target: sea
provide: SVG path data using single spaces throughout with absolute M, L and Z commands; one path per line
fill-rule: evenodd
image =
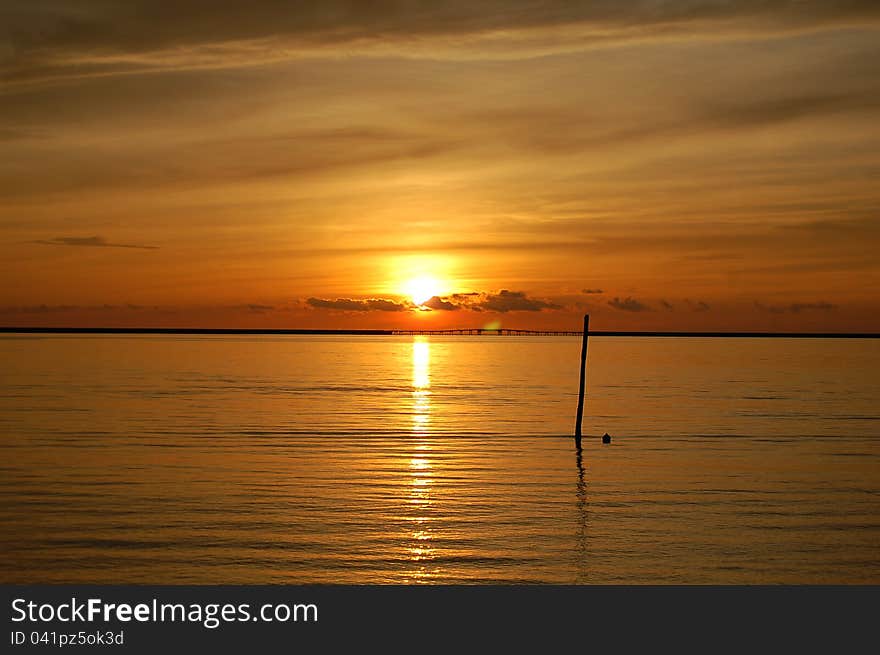
M 574 443 L 581 343 L 578 337 L 522 336 L 126 335 L 0 335 L 0 583 L 528 584 L 880 584 L 880 339 L 590 337 L 588 350 L 582 451 Z

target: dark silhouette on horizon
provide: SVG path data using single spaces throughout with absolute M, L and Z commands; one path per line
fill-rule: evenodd
M 379 335 L 394 336 L 411 335 L 466 336 L 471 335 L 496 336 L 582 336 L 582 331 L 512 329 L 460 328 L 441 330 L 366 329 L 229 328 L 174 328 L 152 327 L 80 327 L 0 326 L 0 333 L 47 334 L 190 334 L 295 335 Z M 589 330 L 590 337 L 666 337 L 719 338 L 817 338 L 880 339 L 880 332 L 774 332 L 752 331 L 725 332 L 719 331 L 644 331 L 622 330 Z

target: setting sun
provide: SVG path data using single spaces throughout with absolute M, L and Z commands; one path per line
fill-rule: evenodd
M 422 305 L 431 298 L 441 293 L 441 286 L 437 279 L 430 276 L 420 276 L 411 279 L 406 282 L 404 286 L 405 293 L 410 296 L 413 303 L 418 306 Z

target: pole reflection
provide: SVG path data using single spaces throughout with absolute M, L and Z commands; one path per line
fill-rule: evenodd
M 432 528 L 432 518 L 433 500 L 431 496 L 433 472 L 429 434 L 431 408 L 430 399 L 430 344 L 425 337 L 415 337 L 412 346 L 412 435 L 417 438 L 409 463 L 410 492 L 408 500 L 411 529 L 409 535 L 408 556 L 413 566 L 407 576 L 410 582 L 428 582 L 440 573 L 439 568 L 431 565 L 436 553 L 431 541 L 435 538 Z
M 589 582 L 588 539 L 588 504 L 587 485 L 581 447 L 576 449 L 577 478 L 576 489 L 576 506 L 578 525 L 576 540 L 576 553 L 577 563 L 576 584 L 584 584 Z

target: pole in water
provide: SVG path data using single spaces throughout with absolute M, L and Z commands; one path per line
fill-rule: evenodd
M 576 422 L 575 429 L 575 444 L 577 449 L 581 450 L 581 434 L 583 414 L 583 409 L 585 389 L 585 375 L 588 339 L 589 325 L 589 314 L 584 314 L 582 346 L 580 368 L 580 380 Z

